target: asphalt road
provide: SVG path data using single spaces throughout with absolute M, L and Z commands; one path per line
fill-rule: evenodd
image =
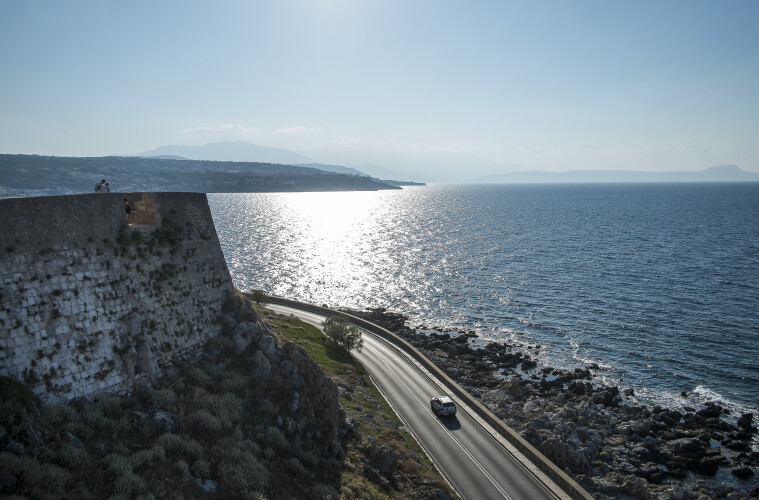
M 569 498 L 560 488 L 533 466 L 489 426 L 453 396 L 459 410 L 455 416 L 439 418 L 432 413 L 429 405 L 431 397 L 448 393 L 443 386 L 427 371 L 403 352 L 370 332 L 363 331 L 364 347 L 361 353 L 354 352 L 407 427 L 414 435 L 461 498 L 476 500 L 496 499 L 529 500 Z M 294 315 L 320 328 L 325 316 L 274 304 L 267 306 L 277 312 Z

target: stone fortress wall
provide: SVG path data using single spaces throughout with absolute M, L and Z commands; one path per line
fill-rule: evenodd
M 109 392 L 127 393 L 141 378 L 157 376 L 170 365 L 221 332 L 222 303 L 235 290 L 219 243 L 205 193 L 97 193 L 82 195 L 0 199 L 0 374 L 25 382 L 42 399 L 50 403 Z M 121 197 L 126 197 L 135 211 L 126 219 Z

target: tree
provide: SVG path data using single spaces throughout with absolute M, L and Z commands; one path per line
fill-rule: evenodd
M 362 333 L 354 326 L 350 325 L 347 319 L 342 316 L 332 316 L 325 319 L 322 325 L 324 333 L 343 351 L 348 352 L 352 349 L 356 349 L 360 352 L 363 346 Z
M 251 298 L 259 305 L 268 303 L 268 298 L 265 293 L 261 290 L 253 290 L 250 294 Z

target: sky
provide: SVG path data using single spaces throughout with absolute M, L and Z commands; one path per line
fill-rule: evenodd
M 599 1 L 303 0 L 161 0 L 76 0 L 0 0 L 0 153 L 87 156 L 140 153 L 163 145 L 198 145 L 221 141 L 246 141 L 257 145 L 292 149 L 318 162 L 358 167 L 372 163 L 392 170 L 453 179 L 520 170 L 594 170 L 693 171 L 730 163 L 748 171 L 759 171 L 759 2 L 682 0 L 619 2 Z

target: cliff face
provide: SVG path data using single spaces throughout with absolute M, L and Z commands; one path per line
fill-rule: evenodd
M 163 370 L 221 332 L 222 305 L 234 288 L 223 256 L 205 195 L 193 193 L 92 194 L 38 198 L 0 199 L 0 220 L 4 220 L 0 240 L 0 374 L 24 381 L 41 399 L 50 402 L 107 392 L 128 392 L 136 380 L 159 376 Z M 135 210 L 127 222 L 121 198 L 126 196 Z

